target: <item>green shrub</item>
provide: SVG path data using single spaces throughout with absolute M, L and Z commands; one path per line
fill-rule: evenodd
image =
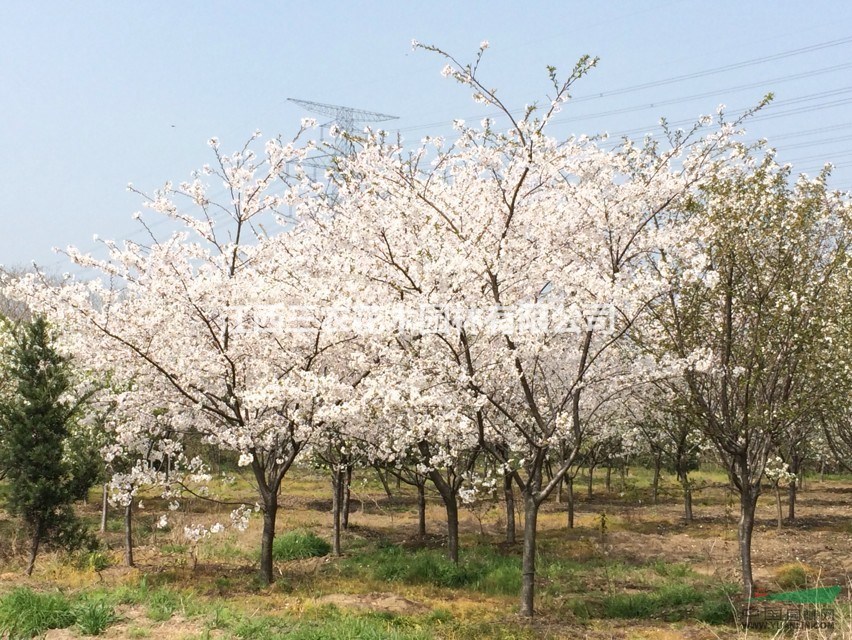
M 327 541 L 310 531 L 304 530 L 298 530 L 289 532 L 276 537 L 273 543 L 273 559 L 283 561 L 325 556 L 331 551 L 331 546 Z
M 776 571 L 775 580 L 779 587 L 786 590 L 804 589 L 808 586 L 809 580 L 814 571 L 809 567 L 800 563 L 790 563 L 782 566 Z
M 49 629 L 70 627 L 74 622 L 74 615 L 67 599 L 62 594 L 42 594 L 34 592 L 28 588 L 16 588 L 0 599 L 0 633 L 12 640 L 31 638 L 42 635 Z

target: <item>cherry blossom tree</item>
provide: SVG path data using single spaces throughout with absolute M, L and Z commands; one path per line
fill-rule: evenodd
M 332 212 L 318 206 L 311 214 L 326 243 L 326 270 L 349 275 L 340 296 L 361 304 L 400 308 L 407 321 L 395 334 L 417 346 L 408 379 L 428 381 L 426 387 L 446 389 L 447 414 L 459 417 L 430 427 L 429 452 L 447 428 L 453 442 L 466 442 L 469 431 L 513 478 L 522 495 L 525 516 L 522 613 L 533 614 L 537 513 L 576 458 L 588 420 L 646 373 L 634 363 L 625 361 L 614 347 L 643 315 L 648 303 L 663 293 L 668 282 L 648 267 L 648 256 L 670 246 L 679 252 L 684 231 L 676 219 L 661 225 L 667 210 L 683 200 L 695 183 L 711 169 L 730 132 L 726 129 L 692 146 L 686 136 L 675 135 L 670 149 L 626 143 L 614 153 L 601 149 L 586 137 L 559 141 L 545 135 L 546 125 L 568 99 L 570 88 L 595 62 L 584 57 L 563 83 L 550 71 L 555 94 L 543 109 L 531 104 L 519 118 L 477 77 L 482 49 L 474 65 L 463 65 L 437 49 L 427 47 L 446 57 L 444 74 L 473 89 L 475 100 L 497 108 L 510 123 L 508 132 L 497 132 L 489 119 L 476 129 L 457 121 L 458 139 L 451 144 L 431 137 L 409 153 L 377 132 L 366 135 L 355 155 L 341 159 L 331 176 L 337 193 Z M 545 481 L 545 466 L 554 447 L 569 443 L 560 467 Z
M 261 154 L 254 152 L 256 136 L 241 150 L 228 156 L 220 152 L 217 140 L 210 141 L 217 162 L 194 175 L 191 182 L 167 186 L 146 199 L 149 208 L 182 228 L 161 241 L 139 215 L 140 222 L 150 233 L 149 243 L 125 242 L 123 246 L 107 241 L 108 258 L 99 260 L 71 249 L 68 253 L 77 263 L 101 273 L 101 279 L 68 283 L 58 289 L 41 287 L 34 277 L 18 285 L 33 306 L 52 311 L 97 340 L 97 348 L 88 352 L 101 369 L 112 368 L 116 377 L 163 393 L 156 406 L 169 416 L 170 426 L 178 434 L 199 433 L 209 445 L 238 453 L 240 466 L 249 468 L 255 482 L 264 519 L 261 549 L 261 577 L 269 583 L 273 580 L 272 551 L 281 482 L 323 418 L 324 408 L 334 412 L 340 390 L 335 372 L 322 367 L 322 354 L 330 348 L 321 328 L 321 318 L 299 316 L 300 331 L 286 331 L 286 314 L 296 314 L 317 283 L 310 278 L 310 257 L 299 252 L 299 234 L 289 233 L 286 241 L 267 235 L 266 226 L 290 223 L 287 206 L 318 191 L 303 172 L 286 176 L 287 164 L 298 163 L 307 150 L 276 139 L 268 140 Z M 227 198 L 221 204 L 212 198 L 209 180 L 219 180 Z
M 770 153 L 761 158 L 741 148 L 739 161 L 732 161 L 712 174 L 701 186 L 686 211 L 700 220 L 702 230 L 695 240 L 704 257 L 686 268 L 670 256 L 661 256 L 657 267 L 678 282 L 671 295 L 661 299 L 655 314 L 660 321 L 660 351 L 685 362 L 683 378 L 692 412 L 697 416 L 704 435 L 715 448 L 740 498 L 739 544 L 744 594 L 750 597 L 753 587 L 751 551 L 755 509 L 768 459 L 778 438 L 826 411 L 843 394 L 849 362 L 847 350 L 840 346 L 837 309 L 843 308 L 840 293 L 849 261 L 849 204 L 843 195 L 827 190 L 824 175 L 811 179 L 802 176 L 791 185 L 790 167 L 779 166 Z

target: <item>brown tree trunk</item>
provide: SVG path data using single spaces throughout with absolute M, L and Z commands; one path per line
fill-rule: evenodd
M 798 489 L 796 481 L 790 483 L 788 491 L 788 519 L 790 522 L 794 522 L 796 517 L 796 505 Z
M 685 520 L 690 523 L 693 521 L 693 498 L 692 494 L 691 483 L 688 476 L 681 476 L 681 483 L 683 491 L 684 517 Z
M 777 528 L 779 531 L 782 529 L 783 517 L 783 513 L 781 497 L 781 490 L 780 486 L 776 484 L 774 491 L 776 500 L 777 514 Z
M 429 473 L 429 477 L 436 488 L 444 503 L 447 516 L 448 538 L 448 558 L 458 564 L 459 558 L 459 529 L 458 500 L 455 488 L 448 483 L 443 477 L 439 471 L 433 469 Z
M 274 580 L 273 547 L 275 533 L 277 512 L 278 508 L 278 499 L 277 490 L 264 496 L 264 505 L 260 568 L 261 579 L 267 584 L 272 584 Z
M 25 572 L 27 576 L 31 576 L 34 570 L 35 563 L 41 540 L 43 533 L 43 528 L 40 521 L 33 529 L 33 533 L 27 566 Z
M 593 478 L 594 466 L 589 466 L 589 473 L 587 491 L 587 496 L 590 500 L 593 495 Z
M 611 466 L 607 465 L 606 469 L 605 482 L 605 489 L 608 494 L 611 490 L 611 476 L 612 470 Z
M 382 471 L 380 467 L 376 466 L 375 468 L 381 483 L 386 493 L 388 499 L 391 499 L 393 496 L 387 481 L 386 475 Z
M 459 527 L 458 504 L 454 494 L 451 499 L 445 499 L 445 503 L 447 516 L 448 536 L 448 558 L 457 564 L 459 561 Z
M 132 499 L 125 507 L 124 516 L 125 552 L 124 556 L 125 560 L 125 566 L 130 567 L 134 566 L 132 530 Z
M 757 495 L 749 485 L 744 483 L 740 498 L 740 519 L 738 529 L 738 542 L 740 555 L 742 575 L 743 594 L 747 600 L 753 596 L 754 586 L 751 553 Z
M 533 617 L 534 613 L 536 545 L 537 529 L 537 519 L 539 506 L 534 497 L 527 490 L 524 497 L 524 512 L 525 516 L 522 567 L 521 616 Z

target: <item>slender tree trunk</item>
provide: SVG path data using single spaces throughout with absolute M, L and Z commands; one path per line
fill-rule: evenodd
M 755 512 L 757 499 L 756 491 L 745 482 L 740 497 L 740 519 L 738 529 L 738 540 L 742 574 L 743 594 L 748 600 L 752 597 L 754 589 L 751 554 Z
M 391 499 L 393 496 L 387 481 L 386 475 L 382 471 L 380 467 L 376 466 L 375 468 L 381 483 L 386 493 L 388 499 Z
M 620 491 L 623 492 L 626 490 L 626 486 L 627 468 L 626 464 L 620 467 L 619 472 Z
M 782 529 L 783 513 L 781 497 L 781 490 L 780 486 L 776 484 L 774 491 L 776 500 L 777 514 L 777 528 L 779 531 Z
M 803 465 L 800 455 L 793 454 L 791 457 L 789 471 L 795 475 L 794 481 L 789 484 L 788 493 L 788 519 L 791 523 L 795 521 L 796 504 L 798 491 L 802 486 L 801 482 L 803 479 Z
M 504 491 L 506 518 L 506 544 L 516 544 L 515 502 L 513 482 L 513 477 L 509 474 L 504 474 L 503 483 L 504 481 Z
M 265 584 L 272 584 L 274 580 L 273 551 L 278 505 L 278 496 L 276 491 L 267 493 L 264 497 L 263 529 L 262 536 L 260 568 L 261 578 Z
M 448 536 L 448 558 L 455 563 L 459 563 L 459 523 L 458 506 L 456 497 L 454 493 L 450 499 L 444 498 L 447 516 Z
M 33 533 L 27 566 L 25 572 L 27 576 L 31 576 L 33 572 L 38 551 L 43 533 L 43 528 L 41 522 L 38 522 L 33 529 Z
M 132 522 L 132 500 L 125 506 L 124 515 L 125 555 L 125 564 L 127 567 L 131 567 L 135 566 L 134 562 L 133 551 Z
M 587 491 L 587 495 L 590 500 L 593 495 L 593 478 L 594 466 L 589 466 L 589 473 Z
M 99 530 L 102 534 L 106 532 L 107 521 L 108 513 L 108 485 L 103 483 L 102 492 L 101 517 L 100 522 L 100 526 Z
M 688 475 L 682 474 L 680 478 L 683 492 L 684 518 L 687 522 L 691 523 L 693 520 L 693 504 L 692 487 Z
M 524 497 L 524 516 L 525 514 L 522 569 L 521 616 L 532 617 L 534 613 L 535 584 L 536 541 L 537 535 L 537 519 L 539 506 L 533 495 L 526 491 Z
M 568 511 L 567 509 L 568 526 L 569 530 L 574 528 L 575 512 L 575 500 L 573 484 L 573 477 L 569 476 L 566 476 L 565 481 L 566 487 Z
M 341 515 L 343 484 L 343 472 L 335 465 L 333 465 L 332 472 L 332 505 L 333 525 L 332 529 L 333 535 L 332 548 L 333 556 L 341 556 Z
M 606 469 L 605 482 L 605 489 L 608 494 L 611 490 L 611 476 L 612 470 L 611 466 L 607 465 Z
M 659 495 L 659 485 L 661 473 L 661 466 L 662 464 L 660 455 L 654 455 L 654 467 L 652 485 L 653 504 L 657 506 Z
M 349 527 L 349 520 L 351 505 L 351 484 L 353 469 L 352 465 L 348 464 L 346 468 L 342 499 L 342 528 L 347 531 Z
M 417 487 L 418 501 L 418 535 L 420 539 L 424 539 L 426 535 L 426 507 L 425 484 L 425 478 L 423 482 L 418 482 L 416 486 Z
M 790 522 L 794 522 L 796 517 L 796 505 L 798 489 L 796 481 L 790 483 L 788 491 L 788 519 Z

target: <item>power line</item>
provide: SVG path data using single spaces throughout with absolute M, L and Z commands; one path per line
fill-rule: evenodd
M 659 86 L 663 86 L 697 78 L 765 63 L 771 61 L 783 59 L 845 44 L 852 43 L 852 36 L 823 42 L 807 46 L 780 52 L 776 54 L 751 59 L 705 70 L 629 86 L 614 90 L 585 96 L 572 97 L 569 104 L 573 104 L 602 99 L 617 95 L 621 95 Z M 450 122 L 446 120 L 429 123 L 404 127 L 397 130 L 403 132 L 449 126 Z M 480 114 L 468 116 L 463 119 L 475 120 L 487 117 L 495 117 L 501 114 Z M 849 66 L 844 64 L 818 70 L 823 73 Z M 524 114 L 524 108 L 509 111 L 514 115 Z M 797 74 L 797 78 L 806 77 L 808 73 Z M 773 81 L 782 81 L 782 79 L 777 79 Z M 723 89 L 722 91 L 737 89 Z

